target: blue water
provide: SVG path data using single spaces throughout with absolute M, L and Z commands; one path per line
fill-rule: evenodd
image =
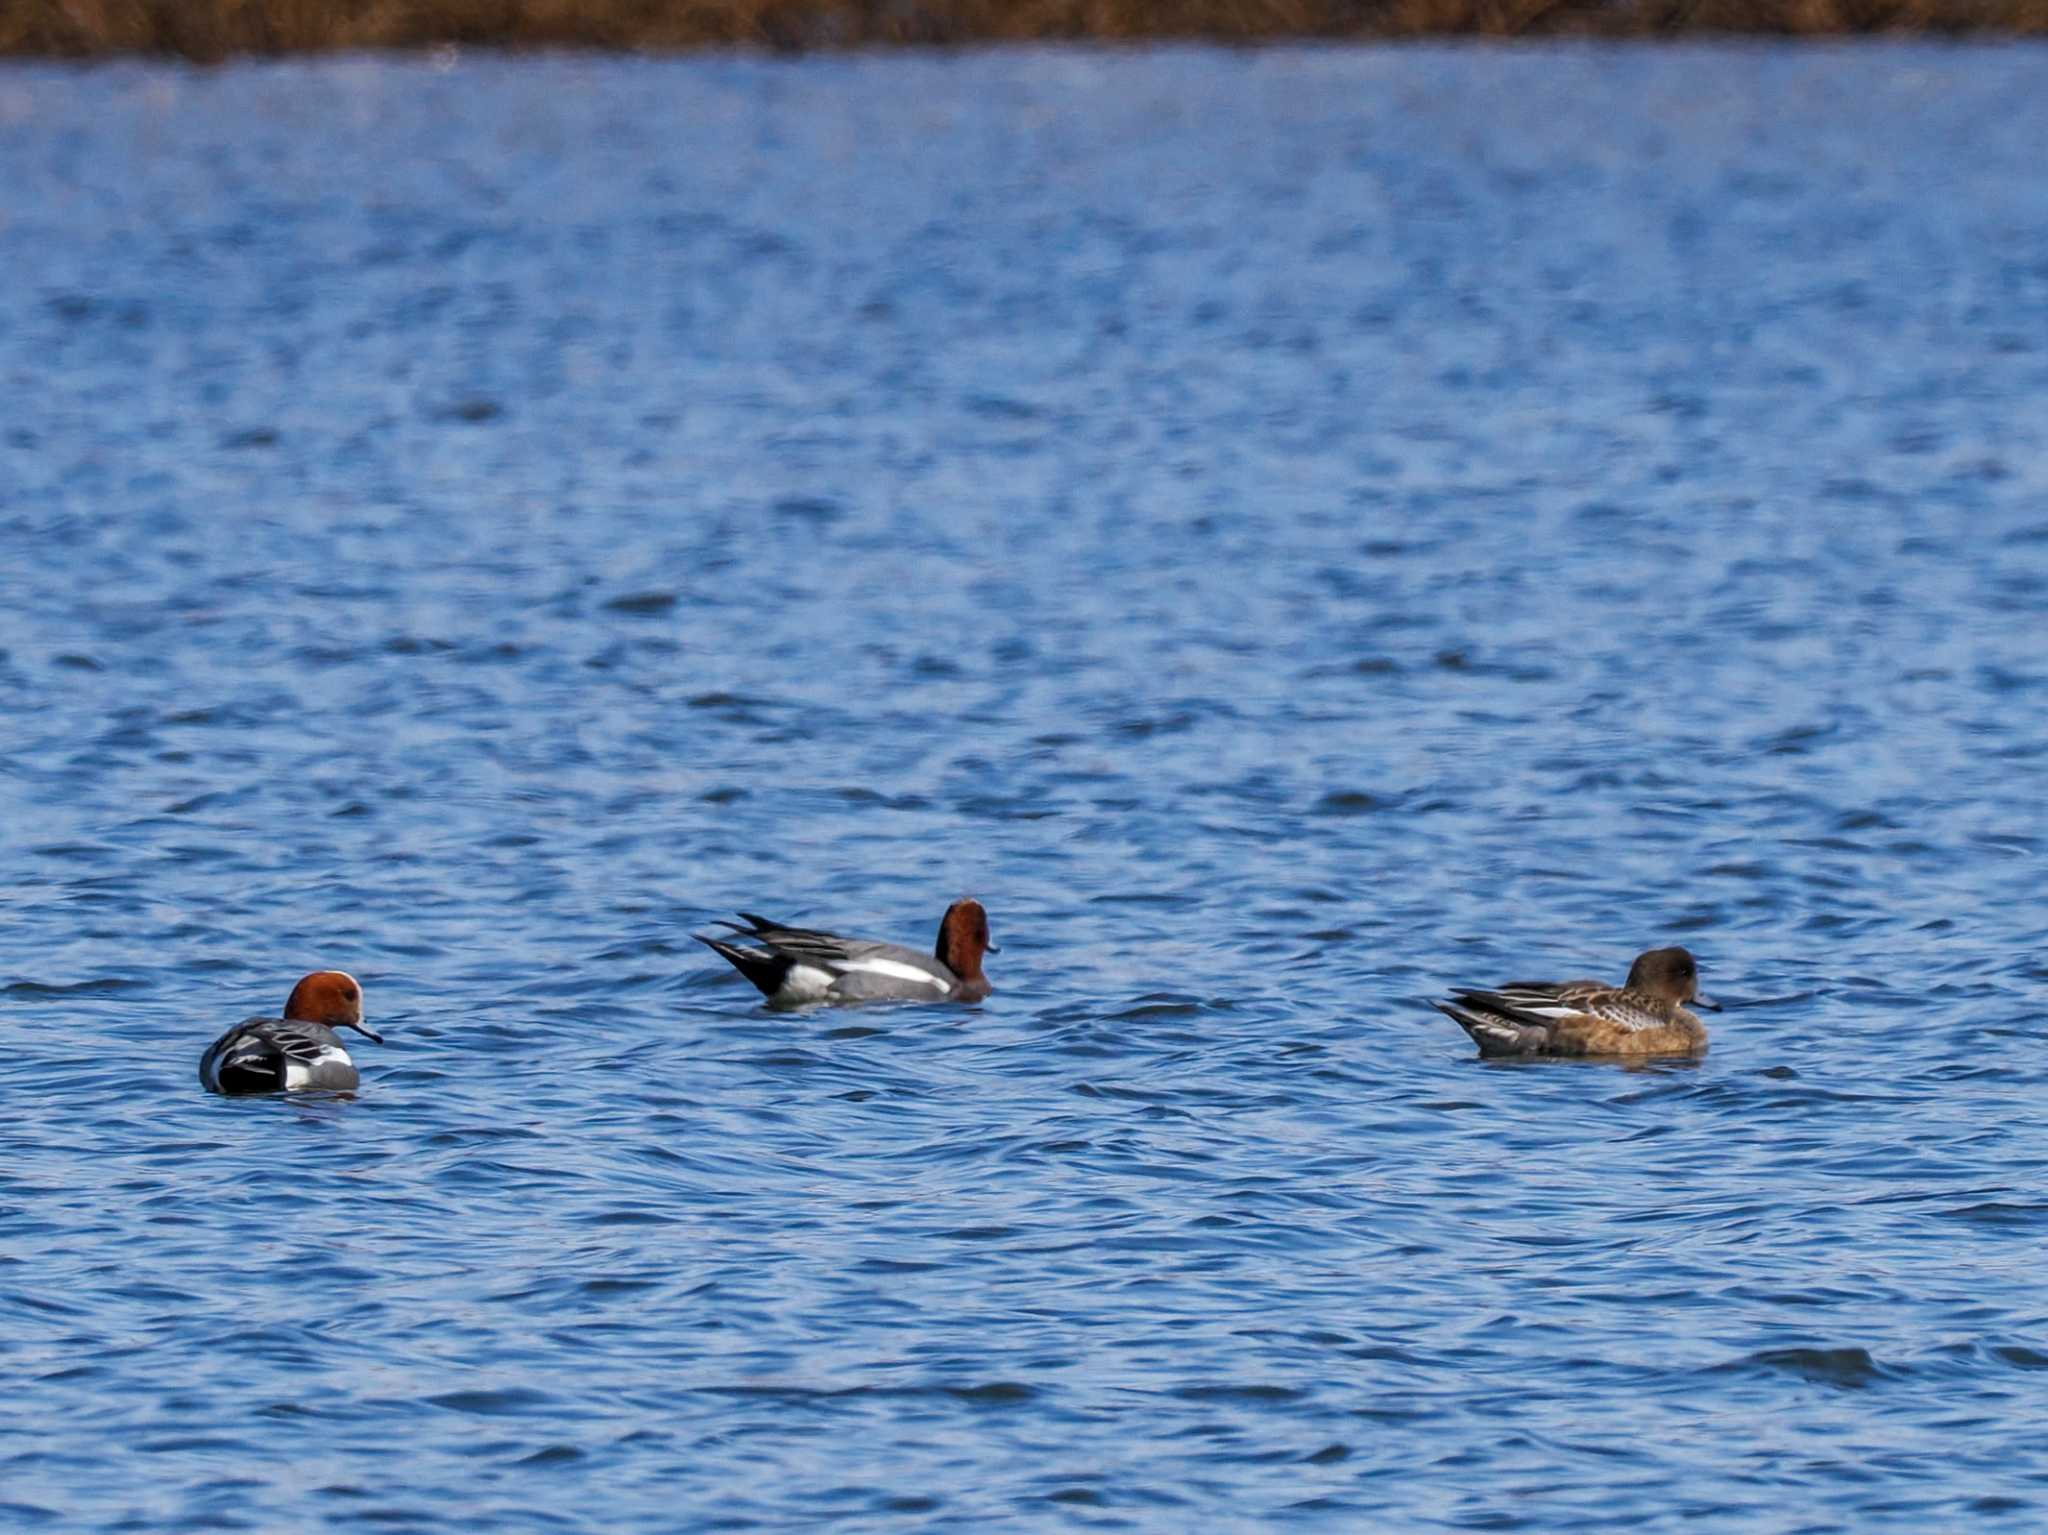
M 2038 47 L 1013 52 L 799 60 L 404 59 L 0 71 L 0 1522 L 19 1530 L 1270 1529 L 1846 1531 L 2040 1527 L 2048 1517 L 2048 1066 L 2048 185 Z M 1678 941 L 1729 1005 L 1697 1065 L 1483 1065 L 1429 996 L 1527 974 L 1619 976 L 1639 947 Z M 959 893 L 985 900 L 1000 944 L 987 1005 L 778 1015 L 688 934 L 737 907 L 922 944 Z M 356 1097 L 221 1101 L 198 1090 L 200 1050 L 317 965 L 355 971 L 381 1029 Z

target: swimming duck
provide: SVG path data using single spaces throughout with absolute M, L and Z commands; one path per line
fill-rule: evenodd
M 1697 1056 L 1707 1051 L 1706 1027 L 1684 1004 L 1718 1012 L 1718 1006 L 1700 995 L 1695 957 L 1681 946 L 1644 951 L 1635 961 L 1620 988 L 1591 980 L 1556 982 L 1511 982 L 1489 990 L 1458 989 L 1450 1001 L 1431 1004 L 1464 1027 L 1484 1057 L 1559 1056 Z
M 978 900 L 962 899 L 950 905 L 940 923 L 934 952 L 929 955 L 889 942 L 846 938 L 827 932 L 788 926 L 742 911 L 743 923 L 720 923 L 746 942 L 699 934 L 692 935 L 729 961 L 777 1007 L 887 1000 L 977 1002 L 993 990 L 981 968 L 984 953 L 1000 952 L 990 941 L 987 915 Z
M 253 1017 L 233 1027 L 207 1049 L 200 1064 L 200 1080 L 209 1091 L 235 1095 L 306 1089 L 351 1090 L 360 1084 L 357 1070 L 334 1030 L 341 1027 L 353 1029 L 376 1043 L 383 1039 L 363 1023 L 362 988 L 352 976 L 340 971 L 317 971 L 304 976 L 291 991 L 281 1018 Z

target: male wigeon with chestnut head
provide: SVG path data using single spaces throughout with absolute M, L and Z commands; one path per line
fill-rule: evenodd
M 361 985 L 351 976 L 341 971 L 317 971 L 303 977 L 292 990 L 280 1018 L 252 1017 L 232 1028 L 206 1050 L 199 1067 L 202 1084 L 211 1092 L 236 1095 L 307 1089 L 354 1090 L 359 1084 L 358 1071 L 334 1030 L 347 1027 L 380 1044 L 383 1038 L 365 1025 Z
M 842 937 L 828 932 L 787 926 L 749 913 L 739 912 L 745 923 L 721 922 L 743 941 L 693 934 L 732 964 L 776 1007 L 889 1000 L 979 1002 L 993 990 L 982 970 L 982 955 L 1000 951 L 990 941 L 988 918 L 980 902 L 964 898 L 950 905 L 940 923 L 934 952 L 928 955 L 893 943 Z
M 1493 989 L 1458 989 L 1450 1001 L 1431 1004 L 1464 1027 L 1484 1057 L 1558 1056 L 1643 1058 L 1699 1056 L 1707 1051 L 1706 1027 L 1684 1004 L 1717 1012 L 1718 1006 L 1700 995 L 1695 957 L 1681 946 L 1644 951 L 1634 962 L 1622 987 L 1591 980 L 1559 982 L 1509 982 Z

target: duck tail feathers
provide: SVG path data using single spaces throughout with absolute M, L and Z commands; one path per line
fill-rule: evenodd
M 1474 1041 L 1483 1057 L 1506 1057 L 1538 1053 L 1547 1041 L 1549 1031 L 1545 1028 L 1474 1011 L 1456 1002 L 1432 1002 L 1435 1008 L 1458 1023 Z
M 703 934 L 691 935 L 725 959 L 765 995 L 772 996 L 780 987 L 792 962 L 788 959 L 767 950 L 743 947 L 720 938 Z

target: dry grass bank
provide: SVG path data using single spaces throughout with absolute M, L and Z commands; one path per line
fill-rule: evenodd
M 71 56 L 165 52 L 208 61 L 233 55 L 438 44 L 662 50 L 737 44 L 786 49 L 1054 40 L 1210 39 L 1239 42 L 1436 35 L 1652 35 L 1676 32 L 1799 35 L 1881 32 L 2048 32 L 2048 0 L 0 0 L 0 53 Z

